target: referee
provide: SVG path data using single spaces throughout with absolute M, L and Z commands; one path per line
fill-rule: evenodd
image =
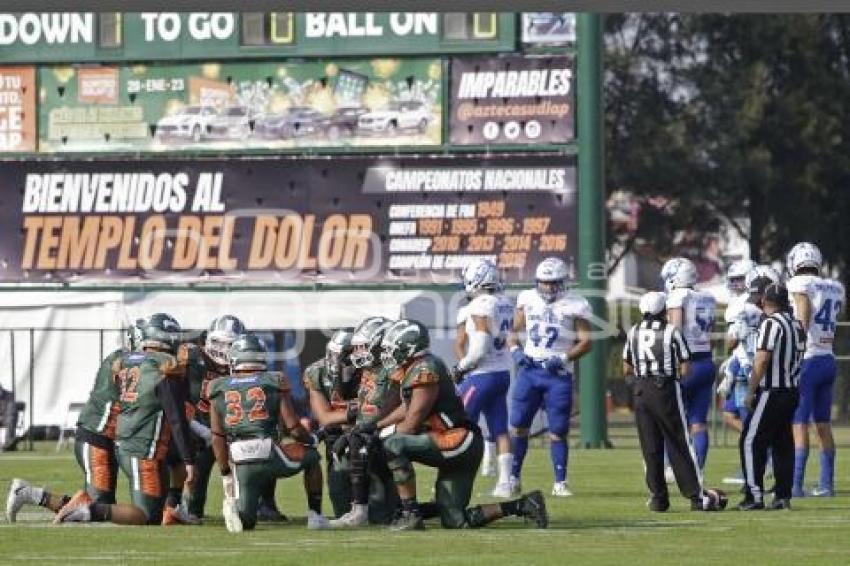
M 664 452 L 666 443 L 669 458 L 680 492 L 692 501 L 691 510 L 706 510 L 711 506 L 702 487 L 699 469 L 689 442 L 679 378 L 686 374 L 690 352 L 681 332 L 666 321 L 666 294 L 659 292 L 648 292 L 640 299 L 639 307 L 643 320 L 629 330 L 623 353 L 623 371 L 627 379 L 632 375 L 635 404 L 635 417 L 646 470 L 646 482 L 651 494 L 648 504 L 651 511 L 664 512 L 669 508 L 669 496 L 664 474 Z
M 763 479 L 769 447 L 772 453 L 775 482 L 774 499 L 769 509 L 790 509 L 794 459 L 794 448 L 792 432 L 792 420 L 799 400 L 798 387 L 801 360 L 805 349 L 806 336 L 802 326 L 791 314 L 787 289 L 781 284 L 772 283 L 765 288 L 760 300 L 760 305 L 766 316 L 759 327 L 755 360 L 745 403 L 750 411 L 745 421 L 739 443 L 742 466 L 745 473 L 745 498 L 737 507 L 744 511 L 765 509 Z

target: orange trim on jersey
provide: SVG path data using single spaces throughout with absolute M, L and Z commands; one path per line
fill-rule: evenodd
M 140 489 L 143 494 L 150 497 L 159 498 L 165 495 L 163 486 L 160 477 L 160 466 L 165 463 L 156 459 L 139 459 Z
M 439 432 L 432 432 L 428 434 L 434 441 L 438 448 L 442 451 L 453 450 L 459 447 L 463 442 L 470 431 L 465 428 L 455 428 Z
M 298 442 L 290 442 L 285 444 L 281 443 L 279 446 L 288 459 L 294 462 L 301 462 L 306 455 L 306 447 L 302 444 Z
M 432 414 L 427 418 L 425 423 L 428 427 L 430 431 L 437 433 L 441 433 L 445 432 L 449 430 L 446 426 L 442 419 L 436 414 Z
M 118 418 L 121 411 L 121 406 L 119 402 L 116 401 L 112 403 L 109 416 L 103 429 L 100 433 L 103 436 L 111 440 L 115 440 Z
M 99 491 L 108 492 L 114 491 L 115 487 L 112 483 L 113 474 L 112 461 L 112 450 L 103 449 L 89 444 L 89 454 L 92 486 Z

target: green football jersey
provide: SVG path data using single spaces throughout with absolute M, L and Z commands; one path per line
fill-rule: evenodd
M 303 381 L 306 391 L 318 391 L 326 398 L 332 409 L 347 409 L 347 401 L 358 398 L 359 375 L 357 371 L 350 382 L 343 384 L 332 378 L 328 371 L 324 359 L 320 359 L 306 368 L 303 374 Z
M 119 388 L 114 378 L 115 365 L 126 351 L 119 348 L 107 356 L 102 362 L 97 372 L 94 384 L 90 392 L 89 397 L 78 418 L 77 425 L 85 430 L 102 435 L 114 440 L 117 417 L 120 410 L 119 399 Z
M 433 405 L 430 413 L 423 424 L 425 431 L 440 432 L 466 425 L 469 419 L 465 411 L 461 400 L 457 394 L 455 386 L 443 361 L 435 355 L 428 353 L 416 359 L 405 369 L 396 371 L 393 375 L 393 379 L 399 382 L 401 397 L 406 406 L 410 401 L 414 389 L 425 386 L 434 386 L 439 388 L 438 395 Z
M 119 398 L 121 410 L 119 414 L 116 439 L 123 451 L 132 456 L 148 459 L 159 459 L 165 456 L 170 438 L 170 429 L 160 401 L 156 394 L 157 385 L 164 379 L 183 379 L 185 375 L 185 366 L 181 371 L 176 358 L 166 353 L 156 352 L 135 352 L 124 354 L 117 365 L 117 380 L 120 390 Z
M 269 438 L 278 439 L 279 410 L 282 393 L 289 390 L 289 384 L 285 376 L 279 372 L 258 372 L 249 374 L 222 377 L 212 382 L 209 388 L 210 401 L 221 418 L 225 433 L 230 441 L 259 438 Z
M 386 406 L 392 394 L 397 391 L 398 385 L 392 379 L 392 372 L 383 368 L 374 372 L 370 371 L 363 371 L 360 380 L 360 388 L 358 393 L 359 409 L 357 420 L 359 424 L 374 422 L 386 415 Z

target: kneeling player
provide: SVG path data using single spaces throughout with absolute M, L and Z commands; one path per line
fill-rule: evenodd
M 185 359 L 174 358 L 179 340 L 180 327 L 172 317 L 164 314 L 155 314 L 139 327 L 139 337 L 143 351 L 127 353 L 117 359 L 113 368 L 113 375 L 119 386 L 120 409 L 116 437 L 120 467 L 130 481 L 131 504 L 111 504 L 92 502 L 85 492 L 80 492 L 58 512 L 54 522 L 108 522 L 129 525 L 160 524 L 168 483 L 168 468 L 165 459 L 171 437 L 187 469 L 187 486 L 194 480 L 194 451 L 190 441 L 189 428 L 185 412 L 186 397 L 185 373 Z
M 115 430 L 119 408 L 119 390 L 113 379 L 113 364 L 127 352 L 119 348 L 107 356 L 101 363 L 88 399 L 80 414 L 77 424 L 74 450 L 77 461 L 84 476 L 84 488 L 79 497 L 84 493 L 92 501 L 105 504 L 115 503 L 115 492 L 118 467 L 114 451 Z M 7 520 L 15 523 L 17 514 L 24 505 L 38 505 L 57 513 L 72 498 L 68 496 L 51 494 L 45 487 L 33 486 L 24 480 L 16 478 L 12 481 L 6 505 Z M 132 331 L 128 335 L 132 341 Z
M 248 333 L 239 337 L 232 345 L 229 356 L 232 376 L 217 379 L 210 385 L 211 423 L 215 456 L 221 472 L 225 495 L 223 513 L 228 531 L 239 532 L 245 529 L 253 529 L 256 524 L 259 494 L 278 478 L 289 477 L 304 471 L 304 484 L 308 502 L 307 527 L 313 529 L 328 528 L 328 521 L 321 513 L 323 479 L 320 464 L 320 457 L 315 447 L 316 439 L 301 424 L 291 401 L 288 380 L 279 372 L 267 372 L 267 352 L 262 340 Z M 278 442 L 278 425 L 296 441 L 285 444 Z
M 549 524 L 543 496 L 538 491 L 504 503 L 468 507 L 474 481 L 483 451 L 483 440 L 480 429 L 467 417 L 444 362 L 428 352 L 430 343 L 427 329 L 418 321 L 400 320 L 387 330 L 382 343 L 382 361 L 385 368 L 393 370 L 393 380 L 399 383 L 403 403 L 391 414 L 377 423 L 376 429 L 390 425 L 381 435 L 402 505 L 402 512 L 392 525 L 392 530 L 424 529 L 423 515 L 431 514 L 418 504 L 413 461 L 438 469 L 435 507 L 444 528 L 480 527 L 500 518 L 511 515 L 530 518 L 542 529 Z
M 391 521 L 398 506 L 398 498 L 382 445 L 374 439 L 375 423 L 395 409 L 400 403 L 397 384 L 392 381 L 390 371 L 383 368 L 380 363 L 382 340 L 386 331 L 393 323 L 384 319 L 369 318 L 362 322 L 354 332 L 352 339 L 352 360 L 360 373 L 360 384 L 355 415 L 356 425 L 337 440 L 334 449 L 337 462 L 347 460 L 348 477 L 350 481 L 351 504 L 350 511 L 330 523 L 333 528 L 347 528 L 364 526 L 369 523 L 386 524 Z

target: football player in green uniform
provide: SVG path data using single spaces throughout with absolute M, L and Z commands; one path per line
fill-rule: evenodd
M 329 497 L 334 510 L 334 516 L 339 517 L 350 510 L 351 493 L 347 467 L 332 458 L 332 446 L 355 421 L 358 406 L 357 397 L 360 375 L 353 367 L 350 360 L 352 329 L 340 329 L 333 334 L 326 345 L 324 357 L 308 366 L 304 371 L 302 379 L 309 396 L 310 410 L 313 418 L 324 432 L 323 436 L 326 449 L 326 468 Z
M 368 429 L 395 409 L 400 403 L 398 387 L 390 378 L 390 373 L 380 365 L 381 343 L 385 333 L 393 323 L 380 317 L 372 317 L 365 320 L 356 328 L 351 339 L 352 349 L 352 363 L 360 373 L 357 410 L 353 411 L 356 425 L 336 441 L 333 448 L 337 460 L 346 459 L 348 463 L 351 499 L 350 510 L 330 523 L 333 528 L 345 528 L 360 527 L 369 524 L 386 524 L 391 521 L 398 507 L 398 496 L 388 468 L 382 445 L 369 433 L 365 434 L 360 432 L 363 427 Z
M 209 386 L 209 398 L 211 405 L 211 425 L 214 453 L 221 472 L 224 489 L 223 513 L 228 531 L 237 532 L 255 527 L 257 516 L 258 498 L 261 491 L 277 478 L 288 477 L 304 471 L 304 485 L 308 503 L 307 526 L 312 529 L 328 528 L 328 521 L 321 513 L 323 481 L 319 454 L 315 447 L 317 439 L 302 426 L 291 401 L 289 384 L 283 373 L 267 371 L 267 352 L 261 340 L 252 334 L 239 336 L 233 344 L 229 353 L 231 376 L 217 379 Z M 286 443 L 279 443 L 279 426 L 295 441 Z
M 394 530 L 424 529 L 423 512 L 418 503 L 413 461 L 438 469 L 435 488 L 437 508 L 443 528 L 477 528 L 506 516 L 518 516 L 530 519 L 540 528 L 548 527 L 548 516 L 542 495 L 538 490 L 506 502 L 468 507 L 475 478 L 483 452 L 483 439 L 480 429 L 467 418 L 445 363 L 428 351 L 430 344 L 428 330 L 418 321 L 400 320 L 387 329 L 383 339 L 381 359 L 385 368 L 393 371 L 393 380 L 399 384 L 402 403 L 394 412 L 370 426 L 361 427 L 362 432 L 367 433 L 386 427 L 380 434 L 401 501 L 402 511 L 390 527 Z
M 113 375 L 118 385 L 120 410 L 116 431 L 117 457 L 119 465 L 130 482 L 131 504 L 110 504 L 93 502 L 86 492 L 78 492 L 57 514 L 54 522 L 111 522 L 128 525 L 161 524 L 169 476 L 165 457 L 172 438 L 186 467 L 187 477 L 186 483 L 190 486 L 194 478 L 194 448 L 190 441 L 189 428 L 185 408 L 188 388 L 185 383 L 187 348 L 179 348 L 180 327 L 173 318 L 165 314 L 154 314 L 138 327 L 142 351 L 125 353 L 113 364 Z
M 115 503 L 115 495 L 118 466 L 114 450 L 115 429 L 119 410 L 119 390 L 113 378 L 113 365 L 128 351 L 121 348 L 109 354 L 101 363 L 88 399 L 79 415 L 75 435 L 74 454 L 84 476 L 84 491 L 93 502 L 108 504 Z M 23 479 L 15 478 L 11 484 L 6 506 L 6 514 L 9 522 L 15 522 L 17 514 L 24 505 L 38 505 L 56 513 L 71 500 L 71 496 L 51 494 L 45 487 L 31 485 Z M 133 332 L 131 327 L 127 332 L 127 338 L 132 350 Z

